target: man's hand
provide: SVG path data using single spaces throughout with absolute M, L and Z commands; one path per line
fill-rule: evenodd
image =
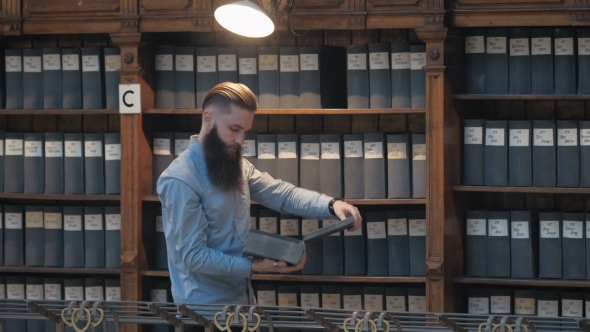
M 334 202 L 333 207 L 337 217 L 342 220 L 354 215 L 355 220 L 354 226 L 346 230 L 350 232 L 357 230 L 361 226 L 362 222 L 362 218 L 360 214 L 358 209 L 354 206 L 347 203 L 339 200 Z
M 294 266 L 290 266 L 285 262 L 281 261 L 277 261 L 266 258 L 261 260 L 257 260 L 253 261 L 252 266 L 252 271 L 257 272 L 269 272 L 288 273 L 301 270 L 304 266 L 306 262 L 306 255 L 305 253 L 301 260 L 298 264 Z

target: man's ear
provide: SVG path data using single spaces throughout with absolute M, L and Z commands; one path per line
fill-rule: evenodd
M 213 113 L 209 110 L 204 110 L 202 118 L 203 124 L 207 130 L 208 131 L 212 129 L 214 125 L 214 117 Z

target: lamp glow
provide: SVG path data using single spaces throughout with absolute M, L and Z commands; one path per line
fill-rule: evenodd
M 247 0 L 241 0 L 234 3 L 221 6 L 215 10 L 214 15 L 218 23 L 226 29 L 232 32 L 243 36 L 257 38 L 268 36 L 274 31 L 274 25 L 270 18 L 255 4 Z

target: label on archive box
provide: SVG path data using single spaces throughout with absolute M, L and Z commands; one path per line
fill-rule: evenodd
M 275 217 L 260 217 L 259 220 L 259 230 L 273 234 L 277 234 L 277 218 Z
M 362 296 L 360 295 L 343 295 L 343 309 L 348 310 L 362 310 Z
M 383 159 L 383 143 L 381 142 L 365 142 L 364 145 L 364 149 L 365 159 Z
M 299 56 L 297 55 L 280 55 L 280 72 L 299 72 Z
M 102 146 L 101 141 L 85 141 L 85 157 L 102 157 Z
M 577 146 L 578 144 L 578 133 L 577 128 L 567 128 L 563 129 L 558 129 L 558 133 L 557 137 L 558 141 L 558 146 Z
M 152 302 L 161 303 L 168 302 L 167 299 L 167 290 L 165 289 L 152 289 L 150 292 L 150 298 Z
M 5 228 L 8 229 L 21 229 L 23 228 L 22 217 L 22 213 L 6 213 L 4 214 L 5 220 Z
M 304 236 L 310 233 L 319 229 L 319 221 L 315 219 L 302 219 L 302 235 Z
M 63 157 L 63 142 L 61 141 L 45 141 L 45 155 L 47 158 L 62 157 Z
M 392 53 L 391 56 L 391 60 L 392 70 L 396 70 L 411 69 L 411 57 L 410 52 L 401 52 L 399 53 Z
M 488 232 L 489 236 L 509 236 L 508 225 L 508 220 L 506 219 L 492 219 L 488 220 Z
M 538 307 L 538 316 L 541 317 L 558 317 L 559 315 L 559 301 L 551 301 L 539 300 L 537 301 Z
M 382 311 L 383 309 L 383 295 L 373 294 L 365 294 L 364 297 L 364 302 L 365 310 L 376 311 Z
M 5 155 L 8 156 L 14 155 L 15 156 L 21 156 L 24 154 L 23 145 L 23 140 L 21 139 L 7 139 L 5 140 L 6 148 Z
M 303 71 L 315 71 L 319 70 L 319 59 L 318 54 L 301 54 L 300 57 L 300 70 Z
M 489 54 L 505 54 L 506 52 L 506 37 L 487 37 L 487 47 L 486 52 Z
M 23 58 L 24 68 L 24 72 L 27 73 L 27 72 L 38 73 L 42 72 L 41 61 L 41 57 L 39 56 L 24 56 Z
M 84 226 L 85 226 L 84 230 L 87 231 L 98 231 L 103 230 L 102 215 L 98 214 L 94 214 L 92 215 L 84 215 L 85 222 Z
M 65 300 L 70 301 L 80 301 L 84 300 L 84 287 L 80 286 L 76 286 L 78 287 L 65 287 Z
M 486 234 L 486 220 L 484 219 L 467 219 L 467 235 L 472 236 L 485 236 Z
M 44 226 L 43 216 L 43 212 L 26 212 L 25 215 L 25 220 L 26 228 L 43 228 Z
M 426 224 L 425 219 L 410 219 L 409 222 L 409 228 L 410 228 L 409 232 L 409 236 L 426 236 Z
M 61 59 L 60 54 L 43 54 L 43 69 L 44 71 L 57 70 L 61 70 Z
M 387 235 L 390 236 L 403 236 L 408 235 L 407 223 L 407 219 L 403 218 L 404 219 L 388 219 L 388 230 Z
M 326 143 L 321 143 L 321 159 L 340 159 L 340 155 L 339 144 L 338 142 L 328 142 Z
M 583 306 L 583 300 L 567 299 L 562 299 L 562 309 L 561 316 L 566 317 L 583 317 L 584 313 Z
M 156 55 L 156 68 L 155 66 L 156 71 L 173 71 L 173 55 L 171 54 L 160 54 Z
M 26 285 L 26 299 L 31 300 L 43 300 L 44 298 L 44 287 L 41 283 L 41 285 L 34 284 L 32 285 L 28 284 L 30 285 Z
M 568 221 L 564 220 L 563 223 L 563 238 L 582 239 L 583 239 L 584 233 L 584 222 L 580 221 Z
M 264 55 L 259 55 L 259 70 L 262 71 L 278 70 L 278 56 L 275 54 L 266 54 Z
M 64 231 L 81 231 L 82 229 L 82 217 L 79 215 L 64 215 Z
M 298 236 L 299 234 L 299 228 L 298 219 L 281 219 L 280 222 L 280 235 L 285 236 Z
M 65 141 L 64 143 L 65 149 L 65 157 L 82 157 L 82 142 L 80 141 Z
M 534 143 L 533 141 L 534 146 L 553 146 L 553 129 L 549 128 L 545 128 L 541 129 L 533 129 Z
M 367 238 L 370 239 L 385 239 L 387 235 L 386 232 L 386 227 L 385 222 L 367 222 Z
M 468 54 L 472 54 L 485 53 L 485 40 L 484 36 L 469 36 L 465 37 L 465 53 Z
M 559 238 L 560 236 L 559 221 L 549 221 L 544 220 L 540 221 L 540 237 L 543 238 Z
M 535 315 L 535 299 L 531 298 L 515 298 L 515 314 L 520 315 Z
M 61 289 L 62 288 L 61 284 L 45 284 L 44 286 L 45 300 L 62 300 Z
M 425 160 L 426 160 L 426 144 L 412 144 L 412 160 L 416 161 Z
M 194 70 L 194 59 L 193 55 L 176 54 L 175 57 L 175 70 L 178 72 L 193 72 Z
M 408 298 L 408 311 L 411 312 L 426 312 L 426 301 L 425 296 L 413 296 L 409 295 Z
M 515 239 L 528 239 L 529 237 L 529 223 L 524 221 L 513 221 L 511 222 L 512 230 L 512 238 Z
M 156 155 L 171 155 L 171 152 L 170 139 L 160 138 L 154 138 L 153 141 L 153 154 Z
M 247 157 L 256 157 L 256 147 L 255 140 L 245 140 L 243 145 L 242 146 L 242 156 Z
M 296 142 L 280 142 L 278 143 L 279 155 L 279 159 L 297 159 Z
M 340 298 L 340 294 L 322 294 L 322 308 L 329 309 L 341 309 Z
M 121 301 L 121 288 L 119 287 L 105 287 L 105 297 L 106 301 Z
M 363 152 L 362 141 L 344 141 L 344 150 L 345 158 L 362 158 L 363 156 Z
M 510 56 L 528 56 L 529 54 L 529 39 L 527 38 L 513 38 L 515 39 L 510 39 Z
M 240 58 L 239 61 L 239 75 L 253 75 L 257 74 L 257 65 L 256 58 Z
M 494 314 L 499 313 L 508 313 L 508 315 L 511 311 L 511 300 L 510 296 L 496 296 L 492 295 L 491 297 L 490 295 L 490 313 Z
M 422 70 L 422 66 L 426 66 L 426 53 L 424 52 L 420 52 L 416 53 L 411 53 L 411 70 Z
M 301 307 L 308 308 L 318 308 L 320 307 L 319 294 L 315 293 L 301 293 Z
M 25 298 L 25 285 L 23 284 L 6 284 L 7 294 L 6 293 L 6 298 L 12 300 L 24 300 Z
M 258 159 L 276 159 L 275 143 L 259 142 L 258 143 Z
M 266 290 L 264 291 L 258 290 L 257 295 L 258 293 L 258 304 L 262 306 L 276 306 L 276 292 L 273 290 Z
M 176 139 L 174 140 L 175 144 L 174 152 L 175 156 L 177 156 L 181 154 L 181 153 L 188 149 L 189 144 L 190 140 L 188 139 Z
M 120 69 L 121 69 L 121 56 L 119 55 L 109 55 L 105 56 L 105 72 L 114 72 Z
M 216 72 L 217 68 L 216 67 L 216 56 L 197 56 L 197 71 L 198 73 L 211 72 Z M 192 55 L 191 57 L 191 62 L 192 60 Z M 192 72 L 192 66 L 191 68 L 190 72 L 191 70 Z
M 525 146 L 525 147 L 530 145 L 529 138 L 529 129 L 510 129 L 509 132 L 510 137 L 509 140 L 509 145 L 512 146 Z
M 222 54 L 218 55 L 218 71 L 237 71 L 237 55 L 235 54 Z
M 87 56 L 82 56 L 82 65 L 83 63 L 82 71 L 85 72 L 99 72 L 100 70 L 99 57 L 98 55 L 91 55 Z
M 297 305 L 297 294 L 295 293 L 279 293 L 278 296 L 278 306 L 285 307 L 296 307 Z
M 105 216 L 106 230 L 109 231 L 117 230 L 121 230 L 121 215 L 119 214 L 107 214 Z
M 318 143 L 302 143 L 301 146 L 301 159 L 304 160 L 319 160 L 320 155 L 319 152 L 320 148 L 320 144 Z
M 388 159 L 407 159 L 407 147 L 406 143 L 387 143 L 388 153 L 387 155 Z
M 80 64 L 79 55 L 77 54 L 63 54 L 62 57 L 62 63 L 63 71 L 69 71 L 80 70 Z
M 22 72 L 22 57 L 20 56 L 5 56 L 5 71 L 8 72 Z
M 489 314 L 489 298 L 468 298 L 468 313 L 471 314 Z
M 106 144 L 105 147 L 105 159 L 106 161 L 115 160 L 120 160 L 121 158 L 121 144 Z
M 502 128 L 486 128 L 486 145 L 491 146 L 504 146 L 505 144 L 505 138 L 504 129 Z
M 43 157 L 43 151 L 42 142 L 40 141 L 25 141 L 24 157 Z
M 551 37 L 545 37 L 541 38 L 533 38 L 531 39 L 532 43 L 531 52 L 532 55 L 551 55 Z
M 347 69 L 350 70 L 366 70 L 367 68 L 367 55 L 363 53 L 355 53 L 353 54 L 348 54 L 348 65 Z
M 555 38 L 555 54 L 556 56 L 569 55 L 574 55 L 574 50 L 573 46 L 574 46 L 573 38 Z
M 402 312 L 407 310 L 406 307 L 406 301 L 405 296 L 386 296 L 386 309 L 387 311 L 391 311 Z
M 374 53 L 369 53 L 369 66 L 370 70 L 389 69 L 389 58 L 388 60 L 389 55 L 388 52 L 376 52 Z

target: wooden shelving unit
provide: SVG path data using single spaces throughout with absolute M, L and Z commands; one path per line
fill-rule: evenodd
M 0 199 L 21 200 L 39 200 L 46 201 L 50 200 L 65 201 L 121 201 L 121 195 L 69 195 L 47 194 L 24 194 L 4 193 L 0 193 Z
M 484 192 L 507 193 L 525 193 L 548 194 L 590 194 L 590 188 L 557 188 L 535 187 L 500 187 L 478 186 L 454 186 L 453 190 L 457 192 Z
M 459 277 L 453 279 L 454 283 L 461 284 L 493 285 L 514 286 L 546 287 L 551 287 L 558 288 L 556 287 L 571 288 L 590 288 L 590 280 L 565 280 L 559 279 L 555 280 L 547 279 L 513 279 L 491 278 L 479 278 Z
M 357 205 L 405 205 L 403 204 L 412 205 L 426 204 L 426 199 L 346 199 L 344 200 L 350 204 Z M 156 195 L 143 195 L 143 201 L 155 202 L 159 202 L 159 197 Z M 251 202 L 251 204 L 259 204 L 255 202 Z
M 34 274 L 63 274 L 96 275 L 119 275 L 122 271 L 119 269 L 109 269 L 87 268 L 74 268 L 52 267 L 23 267 L 17 266 L 0 266 L 0 273 L 11 273 Z
M 116 109 L 0 109 L 0 115 L 84 115 L 109 114 L 118 114 L 120 110 Z
M 590 101 L 590 96 L 586 95 L 505 95 L 483 94 L 457 94 L 453 96 L 453 99 L 458 100 L 473 100 L 512 101 Z
M 377 115 L 400 114 L 426 114 L 426 109 L 422 108 L 405 108 L 403 109 L 260 109 L 255 113 L 258 115 Z M 146 109 L 141 112 L 147 114 L 202 114 L 202 109 Z

